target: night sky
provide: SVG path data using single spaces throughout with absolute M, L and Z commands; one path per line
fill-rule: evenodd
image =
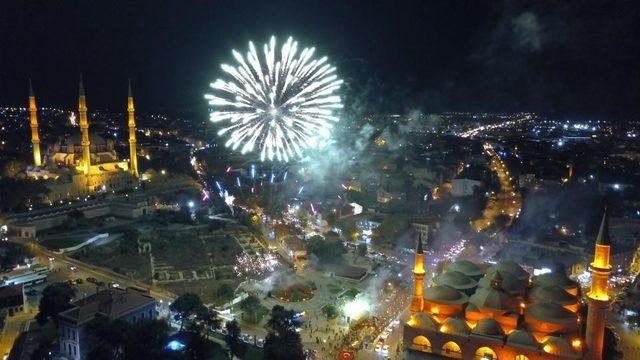
M 418 109 L 427 112 L 452 111 L 533 111 L 554 116 L 624 120 L 636 119 L 640 113 L 640 3 L 636 1 L 542 1 L 522 2 L 500 1 L 286 1 L 69 1 L 63 0 L 23 1 L 3 0 L 0 4 L 0 106 L 26 104 L 27 78 L 32 77 L 39 104 L 70 108 L 76 107 L 78 73 L 83 72 L 89 107 L 94 108 L 125 108 L 127 78 L 131 76 L 138 110 L 206 117 L 206 103 L 202 97 L 208 90 L 208 83 L 220 76 L 219 63 L 231 61 L 231 48 L 246 51 L 248 39 L 262 44 L 274 33 L 281 41 L 291 34 L 304 46 L 315 46 L 319 55 L 327 55 L 347 82 L 343 93 L 347 104 L 357 104 L 377 112 L 400 112 Z

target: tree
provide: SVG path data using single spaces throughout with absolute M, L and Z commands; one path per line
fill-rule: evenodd
M 235 292 L 235 288 L 230 284 L 227 282 L 222 282 L 215 291 L 214 295 L 216 299 L 218 304 L 223 304 L 229 301 L 233 298 Z
M 301 360 L 305 359 L 300 336 L 295 329 L 300 325 L 297 319 L 294 311 L 285 309 L 281 305 L 277 305 L 272 308 L 271 317 L 265 326 L 268 332 L 265 342 L 264 349 L 264 359 L 271 360 L 284 359 L 297 360 Z
M 70 302 L 73 297 L 75 297 L 77 290 L 67 283 L 54 283 L 49 285 L 42 291 L 42 295 L 39 306 L 39 312 L 36 316 L 37 324 L 44 325 L 49 319 L 53 319 L 57 324 L 57 315 L 61 312 L 71 308 Z
M 199 360 L 212 359 L 213 344 L 206 338 L 202 334 L 199 328 L 196 323 L 191 323 L 188 327 L 185 334 L 186 340 L 186 346 L 184 349 L 184 353 L 187 359 Z
M 308 251 L 318 257 L 319 260 L 324 263 L 328 263 L 332 264 L 341 262 L 343 260 L 342 256 L 346 251 L 342 243 L 338 242 L 326 242 L 322 237 L 318 236 L 314 236 L 309 239 L 307 246 Z
M 169 307 L 172 312 L 176 312 L 180 315 L 181 321 L 181 325 L 180 330 L 182 330 L 184 325 L 185 320 L 203 306 L 202 302 L 198 295 L 191 293 L 186 293 L 179 296 Z
M 236 320 L 231 321 L 226 323 L 225 328 L 227 331 L 227 335 L 225 335 L 225 340 L 229 350 L 229 354 L 231 358 L 235 357 L 239 358 L 243 358 L 246 352 L 246 346 L 240 338 L 241 330 Z
M 326 319 L 333 319 L 340 315 L 340 313 L 337 307 L 331 304 L 328 304 L 321 308 L 322 313 L 328 318 Z
M 169 326 L 165 321 L 150 319 L 141 320 L 133 324 L 121 319 L 111 320 L 104 316 L 97 316 L 87 324 L 86 328 L 90 346 L 87 353 L 87 358 L 94 359 L 121 359 L 126 360 L 149 359 L 169 359 L 172 354 L 164 348 L 168 340 Z
M 0 269 L 11 269 L 15 267 L 15 266 L 24 262 L 25 258 L 31 258 L 33 255 L 31 251 L 23 244 L 8 242 L 4 242 L 0 244 Z
M 5 177 L 6 178 L 0 178 L 0 211 L 19 211 L 27 208 L 27 204 L 39 202 L 42 200 L 42 196 L 50 192 L 50 191 L 41 181 L 17 179 Z
M 257 297 L 253 295 L 249 295 L 249 296 L 240 302 L 240 308 L 242 311 L 250 316 L 250 321 L 254 323 L 258 323 L 258 317 L 262 311 L 263 307 L 260 301 Z
M 125 359 L 124 352 L 125 343 L 130 335 L 129 325 L 126 321 L 121 319 L 111 320 L 105 316 L 98 315 L 88 323 L 86 328 L 90 341 L 91 347 L 87 355 L 90 359 Z
M 147 359 L 161 359 L 168 358 L 170 354 L 165 348 L 169 338 L 170 327 L 166 321 L 153 319 L 144 319 L 129 326 L 131 336 L 128 336 L 124 346 L 125 354 L 127 360 Z
M 220 326 L 221 320 L 217 317 L 217 313 L 203 305 L 197 310 L 196 314 L 199 321 L 200 320 L 205 328 L 204 332 L 208 339 L 213 328 L 214 329 L 218 329 Z

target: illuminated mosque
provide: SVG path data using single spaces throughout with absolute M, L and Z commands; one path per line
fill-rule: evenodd
M 404 344 L 413 358 L 438 358 L 503 360 L 566 359 L 602 360 L 606 309 L 609 303 L 608 281 L 611 270 L 609 259 L 610 251 L 609 218 L 606 209 L 596 241 L 594 258 L 590 265 L 592 276 L 591 290 L 587 293 L 588 313 L 585 320 L 580 314 L 581 301 L 579 284 L 567 277 L 565 272 L 561 270 L 532 277 L 519 264 L 508 260 L 486 267 L 464 260 L 454 262 L 445 266 L 445 272 L 434 277 L 430 287 L 424 288 L 425 269 L 422 239 L 418 240 L 414 269 L 414 292 L 411 305 L 403 319 L 403 334 Z
M 46 196 L 45 201 L 56 201 L 71 197 L 85 196 L 97 191 L 117 190 L 135 187 L 138 181 L 136 129 L 133 98 L 130 83 L 128 95 L 129 160 L 125 161 L 119 159 L 115 151 L 113 140 L 107 140 L 96 134 L 90 134 L 89 129 L 85 91 L 81 76 L 79 86 L 78 111 L 80 133 L 67 136 L 50 145 L 43 156 L 41 152 L 41 147 L 38 128 L 37 110 L 34 92 L 30 82 L 29 107 L 29 113 L 33 154 L 33 167 L 27 168 L 27 173 L 30 177 L 47 180 L 45 184 L 50 191 Z

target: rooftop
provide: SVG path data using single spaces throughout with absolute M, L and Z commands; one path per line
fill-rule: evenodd
M 92 320 L 98 314 L 114 319 L 118 318 L 142 307 L 146 306 L 155 302 L 155 299 L 145 292 L 131 288 L 124 289 L 118 288 L 111 288 L 102 290 L 94 294 L 79 300 L 72 304 L 74 307 L 59 314 L 65 320 L 77 323 L 83 323 Z

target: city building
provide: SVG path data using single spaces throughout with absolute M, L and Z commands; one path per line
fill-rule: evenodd
M 73 307 L 59 314 L 59 339 L 61 355 L 69 359 L 78 360 L 86 358 L 86 353 L 91 349 L 91 339 L 86 330 L 86 325 L 98 316 L 104 316 L 111 320 L 122 319 L 130 323 L 134 323 L 141 320 L 157 318 L 155 299 L 146 292 L 132 288 L 108 288 L 74 302 Z
M 414 293 L 410 309 L 404 314 L 403 336 L 404 346 L 418 357 L 430 358 L 431 354 L 446 358 L 465 359 L 511 359 L 522 360 L 545 359 L 602 359 L 605 312 L 609 299 L 607 283 L 611 269 L 609 262 L 610 247 L 609 230 L 609 217 L 605 211 L 596 242 L 594 259 L 590 266 L 593 277 L 592 286 L 588 294 L 588 314 L 586 319 L 582 319 L 579 311 L 581 304 L 579 284 L 568 278 L 564 270 L 558 270 L 532 277 L 516 262 L 505 260 L 489 266 L 462 260 L 445 265 L 445 273 L 434 277 L 432 286 L 424 288 L 425 269 L 422 239 L 418 240 L 414 269 Z M 583 333 L 583 321 L 586 321 L 586 329 Z
M 133 98 L 130 85 L 128 97 L 129 161 L 121 160 L 115 151 L 113 141 L 89 132 L 89 123 L 87 117 L 87 108 L 85 92 L 81 76 L 79 86 L 78 108 L 80 133 L 66 136 L 57 140 L 48 146 L 43 157 L 41 150 L 36 102 L 34 93 L 30 82 L 29 106 L 31 137 L 34 161 L 33 166 L 26 168 L 27 175 L 34 178 L 47 180 L 45 184 L 50 191 L 45 197 L 45 201 L 51 202 L 71 197 L 84 196 L 97 191 L 116 190 L 131 188 L 137 184 L 139 173 L 137 165 L 137 148 Z

